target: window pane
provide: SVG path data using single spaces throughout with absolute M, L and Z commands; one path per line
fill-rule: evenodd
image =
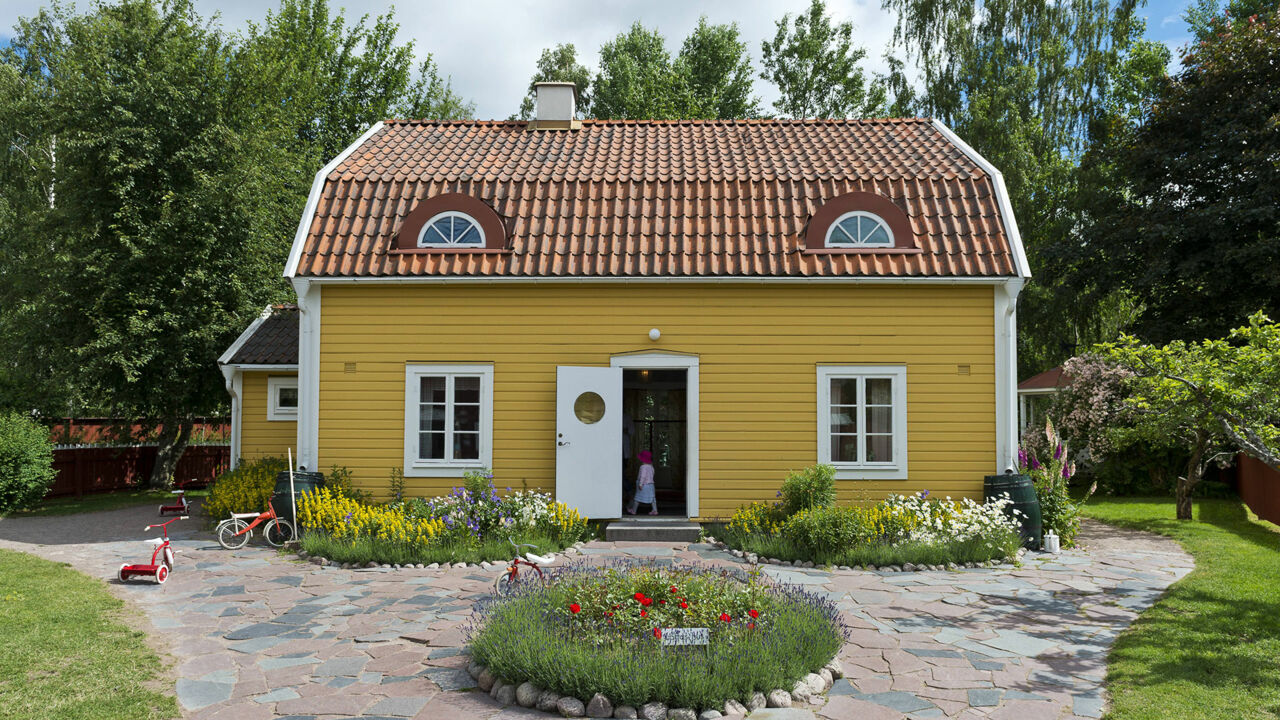
M 481 241 L 481 237 L 474 224 L 467 223 L 467 226 L 455 242 L 462 244 L 473 244 L 478 245 Z
M 857 421 L 856 408 L 832 408 L 830 415 L 831 433 L 857 433 Z
M 480 414 L 478 405 L 457 405 L 454 409 L 454 427 L 455 431 L 479 431 L 479 416 Z
M 877 245 L 887 245 L 891 242 L 888 234 L 883 226 L 877 226 L 866 238 L 864 242 L 868 244 Z
M 866 382 L 867 404 L 872 405 L 891 405 L 893 401 L 892 396 L 892 380 L 887 378 L 869 378 Z
M 443 221 L 436 221 L 423 236 L 423 241 L 426 243 L 440 244 L 450 242 L 447 233 L 448 229 Z
M 445 430 L 445 405 L 420 405 L 419 418 L 419 430 L 425 432 L 429 431 L 442 432 Z
M 480 378 L 477 376 L 460 376 L 455 378 L 454 399 L 455 403 L 465 403 L 478 404 L 480 401 Z
M 454 433 L 454 459 L 479 459 L 479 433 Z
M 893 432 L 892 421 L 892 414 L 893 408 L 889 407 L 866 407 L 867 433 L 883 433 L 890 434 Z
M 277 408 L 298 408 L 298 389 L 295 387 L 279 387 L 278 391 Z
M 858 462 L 858 440 L 856 435 L 833 435 L 831 438 L 831 460 L 836 463 L 845 462 Z
M 891 462 L 893 459 L 893 437 L 890 435 L 868 435 L 866 439 L 867 441 L 867 462 Z
M 832 378 L 831 382 L 830 401 L 832 405 L 856 405 L 858 401 L 857 382 L 857 378 Z
M 856 243 L 856 225 L 852 218 L 837 225 L 830 235 L 830 241 L 835 244 L 851 244 Z
M 444 433 L 432 433 L 424 432 L 419 434 L 419 458 L 426 460 L 437 460 L 444 459 Z
M 442 404 L 446 402 L 445 387 L 445 378 L 441 376 L 430 376 L 428 377 L 422 377 L 420 383 L 420 401 L 426 403 L 433 403 Z

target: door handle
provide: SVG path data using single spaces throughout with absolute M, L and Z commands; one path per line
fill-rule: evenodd
M 570 442 L 568 441 L 558 441 L 557 444 L 559 446 L 566 446 L 570 444 Z

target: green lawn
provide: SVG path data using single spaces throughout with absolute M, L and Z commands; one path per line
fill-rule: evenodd
M 167 685 L 158 656 L 146 645 L 143 633 L 128 629 L 121 621 L 123 602 L 112 595 L 102 583 L 65 566 L 22 553 L 0 550 L 0 681 L 0 718 L 42 718 L 76 720 L 138 720 L 177 717 L 176 701 L 155 689 Z
M 161 504 L 172 504 L 176 497 L 166 490 L 141 490 L 132 490 L 87 494 L 78 499 L 73 496 L 47 499 L 31 510 L 12 513 L 11 517 L 24 517 L 62 515 L 109 510 L 139 505 L 155 504 L 157 508 Z M 191 490 L 186 493 L 188 500 L 207 496 L 208 490 Z
M 1176 521 L 1171 499 L 1133 499 L 1093 498 L 1086 507 L 1086 514 L 1114 525 L 1150 531 L 1177 539 L 1195 559 L 1197 569 L 1169 590 L 1167 596 L 1146 612 L 1117 640 L 1109 659 L 1107 685 L 1113 699 L 1109 719 L 1134 720 L 1153 718 L 1270 719 L 1280 718 L 1280 528 L 1253 517 L 1239 501 L 1196 500 L 1195 521 Z

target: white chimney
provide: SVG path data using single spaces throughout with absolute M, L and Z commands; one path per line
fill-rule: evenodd
M 576 105 L 576 85 L 571 82 L 540 82 L 535 84 L 535 122 L 530 125 L 531 129 L 552 130 L 576 129 L 581 124 L 575 121 Z

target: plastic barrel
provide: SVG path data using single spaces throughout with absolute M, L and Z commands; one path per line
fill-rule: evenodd
M 290 479 L 288 471 L 283 471 L 278 474 L 272 498 L 272 504 L 278 516 L 286 518 L 297 525 L 293 514 L 293 505 L 290 501 Z M 313 490 L 324 485 L 324 474 L 319 472 L 293 471 L 293 487 L 295 495 L 299 497 L 305 492 Z
M 1023 540 L 1023 546 L 1029 549 L 1039 549 L 1041 544 L 1042 530 L 1042 516 L 1037 494 L 1031 478 L 1027 475 L 1008 473 L 1001 475 L 985 476 L 984 498 L 990 500 L 1007 494 L 1013 503 L 1009 510 L 1015 509 L 1021 512 L 1016 518 L 1020 525 L 1020 534 Z

